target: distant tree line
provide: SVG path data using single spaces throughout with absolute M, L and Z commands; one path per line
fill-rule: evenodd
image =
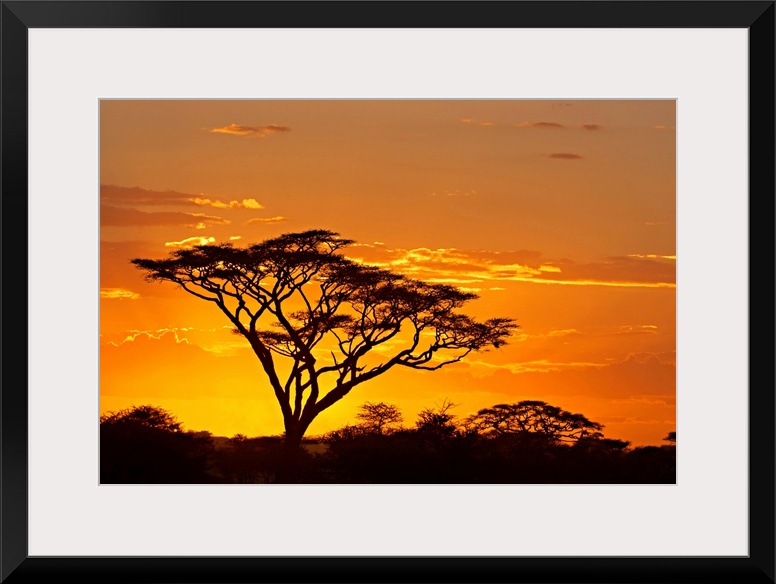
M 170 412 L 151 406 L 140 406 L 105 415 L 100 420 L 101 483 L 312 483 L 441 484 L 602 483 L 675 483 L 675 431 L 667 435 L 662 446 L 631 447 L 629 442 L 605 437 L 600 424 L 542 401 L 526 400 L 511 404 L 498 404 L 461 419 L 451 411 L 457 406 L 448 400 L 420 412 L 412 427 L 405 427 L 401 411 L 393 404 L 367 402 L 360 407 L 355 422 L 316 438 L 305 438 L 292 475 L 287 471 L 283 435 L 248 438 L 240 433 L 230 438 L 214 437 L 210 433 L 185 431 Z

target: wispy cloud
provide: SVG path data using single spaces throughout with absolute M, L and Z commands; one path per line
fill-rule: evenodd
M 274 124 L 259 126 L 240 125 L 240 124 L 233 123 L 226 126 L 210 129 L 209 132 L 258 138 L 262 138 L 279 133 L 291 132 L 291 128 L 286 126 Z
M 215 208 L 228 209 L 240 208 L 241 209 L 263 209 L 264 207 L 259 202 L 252 198 L 250 199 L 244 199 L 240 201 L 233 200 L 229 202 L 223 202 L 219 200 L 212 200 L 208 198 L 201 198 L 197 197 L 190 200 L 196 205 L 203 206 L 210 206 Z
M 231 200 L 224 202 L 220 198 L 201 193 L 197 194 L 185 193 L 172 190 L 161 191 L 146 189 L 139 187 L 125 187 L 114 185 L 100 185 L 100 192 L 101 204 L 118 207 L 174 206 L 208 206 L 223 209 L 261 209 L 265 208 L 254 198 L 244 198 L 240 200 Z
M 438 195 L 450 197 L 463 196 L 470 196 L 478 194 L 476 190 L 465 190 L 456 189 L 452 190 L 445 190 L 438 192 L 432 192 L 431 195 L 434 196 L 438 196 Z
M 165 328 L 154 331 L 141 331 L 135 330 L 126 335 L 124 339 L 118 342 L 112 341 L 105 343 L 113 346 L 118 347 L 127 343 L 140 342 L 148 340 L 160 340 L 171 341 L 177 344 L 185 343 L 189 344 L 188 339 L 179 336 L 177 331 L 182 329 Z
M 140 299 L 140 294 L 131 291 L 126 289 L 118 288 L 100 288 L 100 299 L 135 300 Z
M 239 235 L 233 235 L 229 237 L 230 242 L 231 241 L 236 241 L 241 239 L 243 237 Z
M 280 216 L 274 216 L 276 217 L 262 218 L 253 218 L 247 221 L 245 225 L 256 224 L 272 224 L 276 223 L 285 222 L 289 220 L 284 217 Z
M 647 254 L 628 254 L 627 258 L 628 257 L 646 259 L 657 259 L 676 260 L 676 255 L 669 255 Z
M 233 326 L 225 326 L 214 328 L 190 327 L 168 327 L 146 330 L 132 329 L 120 332 L 116 331 L 106 336 L 101 335 L 101 345 L 105 347 L 129 349 L 135 342 L 151 347 L 160 341 L 166 346 L 183 345 L 196 346 L 210 354 L 221 356 L 233 354 L 243 349 L 249 350 L 248 345 L 243 341 L 234 341 Z
M 469 118 L 462 118 L 460 122 L 472 125 L 487 126 L 514 127 L 518 128 L 535 129 L 558 130 L 566 129 L 569 127 L 559 122 L 549 121 L 521 122 L 515 123 L 499 123 L 488 121 Z M 603 129 L 605 126 L 598 124 L 581 124 L 578 128 L 588 131 L 595 131 Z M 654 126 L 658 129 L 670 129 L 665 126 Z
M 564 160 L 575 160 L 582 159 L 582 156 L 574 153 L 566 153 L 560 152 L 562 153 L 554 153 L 546 154 L 545 156 L 550 158 Z
M 506 127 L 506 126 L 523 128 L 546 129 L 564 129 L 566 126 L 557 122 L 544 121 L 512 123 L 508 124 L 504 123 L 500 123 L 484 120 L 478 120 L 470 118 L 462 118 L 460 121 L 467 124 L 483 126 L 497 126 Z
M 562 124 L 555 122 L 540 121 L 538 122 L 523 122 L 515 124 L 516 127 L 526 128 L 545 129 L 562 129 L 566 127 Z
M 485 283 L 492 283 L 494 288 L 503 288 L 506 283 L 521 282 L 550 285 L 675 288 L 676 271 L 675 262 L 666 257 L 628 256 L 607 258 L 601 262 L 579 263 L 568 260 L 551 260 L 542 258 L 539 252 L 529 251 L 495 252 L 480 250 L 462 250 L 450 248 L 431 249 L 427 248 L 394 249 L 364 246 L 352 249 L 348 256 L 359 262 L 387 268 L 425 281 L 456 286 L 488 288 Z
M 200 223 L 213 224 L 227 224 L 231 222 L 221 217 L 195 213 L 188 213 L 171 211 L 165 212 L 147 212 L 132 208 L 121 208 L 102 204 L 100 212 L 100 222 L 102 226 L 124 227 L 129 226 L 166 226 L 183 225 L 196 228 Z
M 497 124 L 493 122 L 485 120 L 477 120 L 469 118 L 462 118 L 461 121 L 463 123 L 476 125 L 483 126 L 496 126 Z
M 506 386 L 515 381 L 508 373 L 520 376 L 522 386 L 529 387 L 539 395 L 552 395 L 565 388 L 579 395 L 595 396 L 613 399 L 627 399 L 632 396 L 649 397 L 654 400 L 666 400 L 668 404 L 674 400 L 676 383 L 676 365 L 671 356 L 654 353 L 634 353 L 612 361 L 586 360 L 582 354 L 579 359 L 558 360 L 539 356 L 531 351 L 536 357 L 502 364 L 471 360 L 467 363 L 470 367 L 499 371 L 500 381 Z M 581 335 L 577 338 L 582 341 L 587 335 Z M 559 342 L 569 337 L 559 337 Z M 542 352 L 547 350 L 546 345 Z
M 145 189 L 137 186 L 133 187 L 126 187 L 114 185 L 100 185 L 100 199 L 102 204 L 107 204 L 117 206 L 153 206 L 190 204 L 194 195 L 171 190 L 160 191 Z
M 165 242 L 165 247 L 171 247 L 189 249 L 195 246 L 211 244 L 215 242 L 215 238 L 211 236 L 209 237 L 192 237 L 186 238 L 180 241 L 175 241 Z

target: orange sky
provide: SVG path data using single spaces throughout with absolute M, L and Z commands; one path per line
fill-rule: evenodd
M 658 444 L 675 426 L 676 360 L 676 293 L 675 101 L 521 101 L 517 100 L 333 101 L 121 101 L 101 101 L 100 125 L 101 263 L 101 412 L 147 403 L 171 410 L 187 429 L 208 430 L 218 435 L 281 433 L 281 414 L 254 354 L 221 312 L 168 283 L 147 283 L 129 261 L 133 257 L 161 258 L 175 248 L 202 242 L 247 244 L 285 233 L 322 227 L 359 242 L 346 255 L 430 281 L 450 283 L 481 295 L 464 311 L 479 318 L 514 317 L 520 326 L 509 345 L 481 353 L 436 372 L 396 370 L 364 384 L 319 416 L 307 433 L 313 436 L 352 421 L 359 405 L 369 400 L 397 403 L 410 426 L 421 409 L 452 400 L 460 417 L 495 404 L 537 398 L 603 423 L 605 436 L 630 440 L 633 445 Z

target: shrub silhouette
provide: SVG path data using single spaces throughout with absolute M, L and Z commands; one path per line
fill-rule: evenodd
M 172 414 L 162 409 L 147 404 L 103 415 L 100 420 L 100 483 L 209 483 L 214 481 L 208 471 L 212 450 L 212 442 L 209 433 L 185 432 Z

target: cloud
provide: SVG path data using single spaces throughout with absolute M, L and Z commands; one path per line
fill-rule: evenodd
M 231 222 L 219 216 L 212 216 L 196 213 L 188 213 L 171 211 L 163 212 L 147 212 L 132 208 L 124 208 L 107 205 L 102 205 L 100 212 L 100 225 L 105 226 L 123 227 L 130 226 L 168 226 L 183 225 L 196 228 L 199 223 L 218 224 L 227 224 Z
M 462 118 L 460 121 L 467 124 L 473 124 L 483 126 L 488 126 L 490 127 L 498 125 L 493 122 L 485 120 L 477 120 L 470 118 Z
M 243 339 L 238 341 L 233 332 L 233 325 L 224 325 L 217 327 L 192 327 L 170 326 L 154 329 L 132 329 L 120 331 L 115 330 L 100 336 L 100 344 L 117 347 L 137 341 L 141 342 L 145 340 L 173 340 L 177 344 L 183 343 L 196 345 L 204 350 L 218 355 L 235 354 L 240 350 L 250 350 L 250 345 Z
M 538 268 L 540 272 L 547 272 L 560 273 L 561 269 L 557 266 L 553 265 L 546 265 L 542 264 Z
M 163 191 L 150 190 L 139 187 L 125 187 L 114 185 L 100 185 L 100 198 L 102 206 L 125 207 L 166 206 L 208 206 L 221 209 L 261 209 L 265 208 L 254 198 L 245 198 L 241 200 L 230 200 L 226 203 L 220 199 L 201 193 L 197 194 L 185 193 L 171 190 Z
M 276 217 L 264 218 L 253 218 L 246 222 L 246 225 L 253 224 L 272 224 L 276 223 L 285 222 L 289 220 L 284 217 L 280 216 L 274 216 Z
M 546 359 L 511 363 L 500 366 L 477 361 L 468 361 L 470 367 L 486 367 L 494 371 L 493 382 L 501 381 L 501 387 L 510 387 L 512 392 L 522 390 L 541 395 L 555 395 L 562 393 L 578 396 L 593 396 L 601 398 L 627 399 L 636 396 L 652 396 L 653 400 L 674 400 L 676 392 L 676 364 L 671 360 L 671 356 L 654 353 L 635 353 L 608 363 L 592 361 L 566 361 Z
M 564 125 L 556 122 L 551 122 L 541 121 L 539 122 L 523 122 L 514 125 L 517 127 L 525 128 L 546 129 L 562 129 L 566 127 Z
M 544 274 L 532 281 L 539 283 L 548 283 L 572 285 L 593 285 L 623 287 L 644 287 L 671 288 L 675 287 L 676 277 L 676 268 L 675 261 L 670 256 L 661 257 L 617 256 L 607 258 L 599 262 L 579 263 L 568 260 L 561 260 L 553 263 L 560 269 L 558 273 Z
M 255 385 L 246 381 L 246 371 L 250 372 L 255 365 L 255 356 L 244 351 L 230 355 L 224 355 L 209 351 L 170 330 L 159 334 L 152 331 L 142 331 L 129 335 L 121 342 L 100 343 L 100 396 L 124 396 L 136 399 L 141 396 L 151 399 L 166 397 L 197 398 L 211 395 L 223 398 L 240 397 L 243 404 L 245 398 L 256 393 Z M 268 391 L 267 400 L 273 399 Z
M 470 196 L 478 194 L 476 190 L 465 190 L 455 189 L 453 190 L 448 190 L 440 191 L 439 193 L 435 192 L 431 193 L 432 196 L 436 196 L 439 195 L 451 197 L 460 196 Z
M 240 201 L 233 200 L 227 203 L 217 200 L 213 200 L 206 198 L 201 198 L 197 197 L 190 200 L 195 204 L 201 206 L 211 206 L 216 208 L 229 209 L 239 208 L 242 209 L 263 209 L 264 207 L 259 202 L 252 198 L 250 199 L 244 199 Z
M 139 294 L 126 289 L 118 288 L 100 288 L 100 299 L 116 299 L 121 300 L 123 299 L 136 300 L 140 298 Z
M 378 266 L 429 282 L 463 286 L 491 282 L 498 288 L 500 283 L 515 282 L 526 282 L 538 284 L 591 286 L 674 288 L 676 278 L 676 266 L 671 256 L 641 256 L 637 255 L 606 258 L 598 262 L 578 263 L 568 259 L 553 260 L 542 258 L 540 252 L 528 250 L 501 252 L 482 250 L 463 250 L 452 248 L 438 248 L 391 249 L 384 246 L 376 247 L 363 245 L 349 248 L 348 256 L 355 261 Z
M 137 186 L 133 187 L 125 187 L 114 185 L 100 185 L 100 199 L 102 204 L 106 204 L 118 206 L 154 206 L 169 205 L 190 204 L 194 195 L 171 190 L 163 191 L 148 190 Z
M 522 128 L 543 129 L 564 129 L 567 127 L 561 123 L 555 122 L 542 121 L 536 122 L 523 122 L 511 124 L 502 124 L 484 120 L 477 120 L 470 118 L 462 118 L 460 121 L 467 124 L 472 124 L 482 126 L 510 126 Z
M 584 158 L 580 155 L 572 153 L 551 153 L 551 154 L 544 155 L 548 157 L 554 159 L 569 160 L 576 160 Z
M 165 242 L 165 247 L 172 247 L 189 249 L 195 246 L 202 245 L 206 245 L 211 244 L 215 242 L 215 238 L 211 236 L 212 237 L 190 237 L 185 239 L 181 241 L 175 241 Z
M 210 129 L 209 133 L 219 133 L 242 136 L 247 136 L 257 138 L 263 138 L 277 133 L 290 132 L 292 128 L 285 126 L 273 124 L 262 126 L 249 126 L 232 123 L 226 126 Z
M 599 130 L 603 128 L 603 126 L 596 124 L 584 124 L 580 127 L 586 130 L 593 131 Z
M 118 347 L 127 343 L 139 342 L 140 343 L 146 340 L 160 340 L 166 342 L 173 342 L 177 344 L 184 343 L 189 345 L 189 340 L 178 336 L 177 330 L 186 330 L 184 329 L 178 329 L 166 328 L 153 331 L 132 331 L 121 341 L 117 343 L 111 341 L 106 344 Z
M 241 239 L 243 237 L 239 235 L 233 235 L 229 237 L 230 242 L 231 241 L 236 241 Z
M 627 258 L 628 257 L 646 259 L 659 259 L 676 260 L 676 255 L 669 255 L 647 254 L 628 254 Z

